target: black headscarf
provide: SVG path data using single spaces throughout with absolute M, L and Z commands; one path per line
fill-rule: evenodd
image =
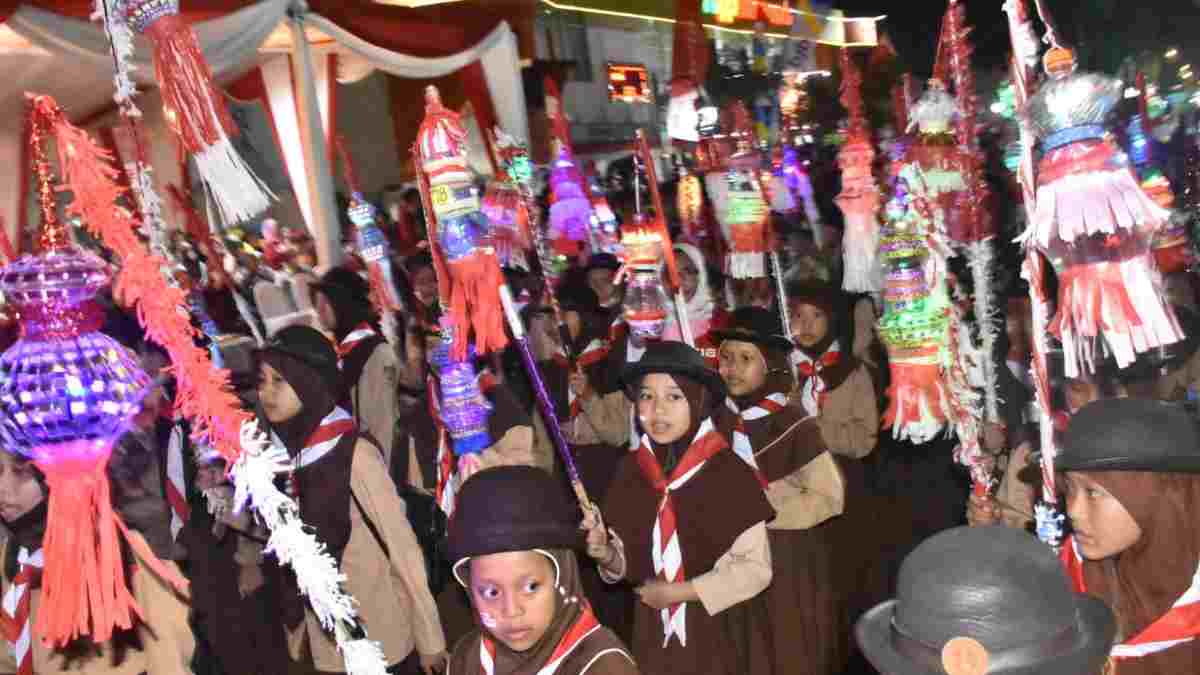
M 267 422 L 283 443 L 293 457 L 302 450 L 305 442 L 337 404 L 336 394 L 339 388 L 325 381 L 317 370 L 297 358 L 280 352 L 268 349 L 260 352 L 259 359 L 277 371 L 296 393 L 302 405 L 301 411 L 292 418 L 279 422 Z M 259 420 L 267 421 L 266 416 L 260 412 Z

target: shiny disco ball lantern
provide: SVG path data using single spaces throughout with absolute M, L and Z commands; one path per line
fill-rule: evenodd
M 18 310 L 21 333 L 19 340 L 0 356 L 0 431 L 9 448 L 39 460 L 38 454 L 53 453 L 54 446 L 75 441 L 108 441 L 119 435 L 136 412 L 149 382 L 130 351 L 100 331 L 104 313 L 95 300 L 96 293 L 110 281 L 104 263 L 95 256 L 70 246 L 43 254 L 24 257 L 0 270 L 0 289 Z

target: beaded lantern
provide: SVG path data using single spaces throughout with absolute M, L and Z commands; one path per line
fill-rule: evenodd
M 879 335 L 888 352 L 892 383 L 888 391 L 889 405 L 884 417 L 884 425 L 892 427 L 894 437 L 920 443 L 927 442 L 943 429 L 950 412 L 950 394 L 943 377 L 948 361 L 946 348 L 950 323 L 949 298 L 945 283 L 944 259 L 929 246 L 934 227 L 932 209 L 923 178 L 918 170 L 910 166 L 903 170 L 894 196 L 886 208 L 887 221 L 880 241 L 879 256 L 884 269 L 884 310 L 878 326 Z
M 1068 49 L 1052 48 L 1043 57 L 1048 80 L 1028 103 L 1029 117 L 1043 150 L 1038 172 L 1037 208 L 1023 238 L 1044 253 L 1059 273 L 1058 307 L 1050 328 L 1063 342 L 1065 374 L 1075 378 L 1083 365 L 1090 370 L 1101 342 L 1121 368 L 1132 364 L 1137 354 L 1179 341 L 1184 335 L 1161 290 L 1161 279 L 1150 251 L 1152 238 L 1167 220 L 1167 212 L 1152 201 L 1136 182 L 1128 160 L 1111 139 L 1103 124 L 1123 96 L 1124 84 L 1113 78 L 1098 74 L 1077 72 L 1074 54 Z
M 212 195 L 222 217 L 228 222 L 245 221 L 267 209 L 273 196 L 239 155 L 231 140 L 237 131 L 222 94 L 216 86 L 193 29 L 179 14 L 179 0 L 128 0 L 124 5 L 126 22 L 132 30 L 149 38 L 152 44 L 156 79 L 160 87 L 166 119 L 194 160 L 199 174 Z
M 429 228 L 429 235 L 433 248 L 435 265 L 439 271 L 439 294 L 453 330 L 455 355 L 465 359 L 468 338 L 473 334 L 475 347 L 481 354 L 504 348 L 507 343 L 500 294 L 504 281 L 490 237 L 487 219 L 480 209 L 480 198 L 467 162 L 467 134 L 457 114 L 443 106 L 438 89 L 431 85 L 425 89 L 426 115 L 418 131 L 415 150 L 421 169 L 421 181 Z
M 84 635 L 98 643 L 107 641 L 116 629 L 129 629 L 141 611 L 127 587 L 119 534 L 125 527 L 113 509 L 106 469 L 114 440 L 124 432 L 148 389 L 148 379 L 129 350 L 99 331 L 104 316 L 94 297 L 110 281 L 105 263 L 69 243 L 66 228 L 56 215 L 45 142 L 61 110 L 47 97 L 31 97 L 31 155 L 38 178 L 43 222 L 40 253 L 23 257 L 0 270 L 0 289 L 19 312 L 21 338 L 0 356 L 0 429 L 7 449 L 27 455 L 44 474 L 48 488 L 47 527 L 42 544 L 44 563 L 41 603 L 35 630 L 45 645 L 58 648 Z M 60 160 L 75 149 L 59 146 Z

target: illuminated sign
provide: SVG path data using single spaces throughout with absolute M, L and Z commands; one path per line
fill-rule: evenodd
M 653 101 L 653 97 L 650 85 L 650 76 L 645 66 L 640 64 L 609 63 L 607 67 L 609 100 L 630 103 L 649 103 Z
M 771 4 L 757 0 L 703 0 L 702 7 L 702 13 L 713 15 L 719 23 L 732 23 L 736 21 L 755 21 L 759 15 L 759 6 L 768 23 L 774 26 L 789 27 L 792 23 L 792 13 L 786 6 L 782 6 L 782 2 Z M 806 0 L 801 0 L 801 9 L 810 3 Z

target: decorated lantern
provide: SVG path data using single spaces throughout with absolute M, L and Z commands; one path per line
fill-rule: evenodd
M 744 105 L 739 102 L 733 105 L 727 116 L 735 139 L 734 151 L 722 157 L 714 156 L 708 160 L 713 169 L 705 177 L 708 194 L 713 202 L 717 220 L 721 225 L 727 246 L 726 273 L 734 279 L 761 278 L 766 276 L 765 257 L 770 245 L 769 222 L 769 211 L 760 182 L 760 161 L 753 147 L 753 139 L 749 114 Z M 729 152 L 728 146 L 713 144 L 713 150 L 722 154 Z
M 498 178 L 491 181 L 484 193 L 481 208 L 489 223 L 498 260 L 502 266 L 526 267 L 523 250 L 531 244 L 529 213 L 518 189 L 508 178 Z
M 965 175 L 966 159 L 959 146 L 955 128 L 960 112 L 954 98 L 947 92 L 945 84 L 941 80 L 931 79 L 925 94 L 911 107 L 909 128 L 917 131 L 912 143 L 905 149 L 897 165 L 913 164 L 919 167 L 933 201 L 930 206 L 937 211 L 936 217 L 945 223 L 947 234 L 954 240 L 965 240 L 964 223 L 960 213 L 966 202 L 967 186 Z
M 618 219 L 609 204 L 603 184 L 593 161 L 589 160 L 585 167 L 591 206 L 591 215 L 589 233 L 589 244 L 593 254 L 601 253 L 620 254 L 620 231 Z
M 623 316 L 635 340 L 660 339 L 665 329 L 669 302 L 660 271 L 661 262 L 669 242 L 664 222 L 659 219 L 648 219 L 642 214 L 637 214 L 631 223 L 622 228 L 622 244 L 624 255 L 622 273 L 628 277 L 623 306 Z
M 358 253 L 367 267 L 372 299 L 380 315 L 384 316 L 401 308 L 401 302 L 395 282 L 392 268 L 389 242 L 379 225 L 379 212 L 362 194 L 357 174 L 343 138 L 339 136 L 335 138 L 335 147 L 342 159 L 344 176 L 351 191 L 347 215 L 356 229 L 356 241 Z
M 434 242 L 435 264 L 439 271 L 439 295 L 448 314 L 457 356 L 462 359 L 467 354 L 467 341 L 473 331 L 475 348 L 482 354 L 501 349 L 507 344 L 499 292 L 504 280 L 489 236 L 487 219 L 480 210 L 480 201 L 467 160 L 467 134 L 456 113 L 443 107 L 437 87 L 426 87 L 426 115 L 418 131 L 416 150 L 421 166 L 421 184 L 429 213 L 430 239 Z
M 946 348 L 950 323 L 950 304 L 945 283 L 944 257 L 929 246 L 936 233 L 928 191 L 918 169 L 909 166 L 901 174 L 895 195 L 886 208 L 887 222 L 880 242 L 879 255 L 885 274 L 883 293 L 884 310 L 878 326 L 880 337 L 888 352 L 892 383 L 888 391 L 889 403 L 884 420 L 896 437 L 922 443 L 932 439 L 944 426 L 950 414 L 949 392 L 944 379 L 944 371 L 948 363 Z
M 550 236 L 553 240 L 565 239 L 571 242 L 582 242 L 587 241 L 591 216 L 591 203 L 587 196 L 583 184 L 583 178 L 565 144 L 560 144 L 550 174 L 551 200 L 549 216 Z
M 1103 125 L 1109 113 L 1122 98 L 1124 86 L 1115 79 L 1099 74 L 1077 73 L 1074 53 L 1067 49 L 1053 48 L 1046 53 L 1043 64 L 1050 78 L 1028 104 L 1030 118 L 1044 151 L 1038 171 L 1037 208 L 1024 238 L 1046 254 L 1059 273 L 1059 303 L 1050 327 L 1063 343 L 1066 376 L 1076 377 L 1081 364 L 1091 369 L 1100 338 L 1122 368 L 1133 362 L 1136 354 L 1178 341 L 1184 336 L 1173 313 L 1161 294 L 1161 280 L 1150 253 L 1151 239 L 1167 219 L 1167 212 L 1151 200 L 1136 182 L 1126 157 L 1110 139 Z
M 204 57 L 193 29 L 179 14 L 179 0 L 130 0 L 124 4 L 126 21 L 132 30 L 149 38 L 152 43 L 156 78 L 159 85 L 167 121 L 195 161 L 198 172 L 213 197 L 222 218 L 229 222 L 242 222 L 267 209 L 273 196 L 238 154 L 230 139 L 238 131 L 228 111 L 222 94 L 214 84 L 210 68 Z
M 116 629 L 129 629 L 142 612 L 128 589 L 119 535 L 125 527 L 113 509 L 106 468 L 114 440 L 126 430 L 149 386 L 132 353 L 99 331 L 104 316 L 94 297 L 110 281 L 104 262 L 70 244 L 66 230 L 56 214 L 44 141 L 62 118 L 61 109 L 48 97 L 33 97 L 30 116 L 32 157 L 39 181 L 43 226 L 40 253 L 23 257 L 0 270 L 0 289 L 18 311 L 22 337 L 0 356 L 0 433 L 7 448 L 28 456 L 45 475 L 48 487 L 47 529 L 42 544 L 44 567 L 36 631 L 43 642 L 56 649 L 84 635 L 98 643 L 107 641 Z M 61 162 L 76 149 L 61 140 L 57 148 Z M 139 554 L 154 558 L 137 540 L 125 539 Z M 163 578 L 178 585 L 187 584 L 168 571 Z
M 464 481 L 480 467 L 479 454 L 492 444 L 487 428 L 491 407 L 480 387 L 478 374 L 474 366 L 474 350 L 468 347 L 467 358 L 457 358 L 454 353 L 455 341 L 452 328 L 443 318 L 441 339 L 428 355 L 429 364 L 437 375 L 439 395 L 431 399 L 436 405 L 435 412 L 450 437 L 453 457 L 440 447 L 438 460 L 439 474 L 437 497 L 448 513 L 452 510 L 454 488 L 448 484 L 455 473 L 452 460 L 457 457 L 457 477 L 459 482 Z
M 880 233 L 877 214 L 880 203 L 880 193 L 872 170 L 875 154 L 861 96 L 862 75 L 851 58 L 848 50 L 841 50 L 842 81 L 841 102 L 850 114 L 846 143 L 839 152 L 838 162 L 842 172 L 842 189 L 835 201 L 844 214 L 843 256 L 844 264 L 843 288 L 852 292 L 878 292 L 882 286 L 876 256 Z

